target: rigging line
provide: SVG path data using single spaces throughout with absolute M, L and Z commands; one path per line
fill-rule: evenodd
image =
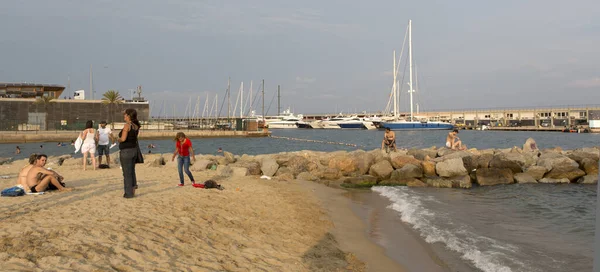
M 272 98 L 271 102 L 270 102 L 266 112 L 264 113 L 266 114 L 268 113 L 273 102 L 276 94 L 275 92 Z
M 254 108 L 256 100 L 261 93 L 262 87 L 262 86 L 261 84 L 261 89 L 257 89 L 257 91 L 255 95 L 254 96 L 253 102 L 252 103 L 250 109 L 253 108 Z M 248 110 L 247 115 L 250 113 L 250 110 Z
M 222 111 L 224 107 L 223 106 L 227 97 L 227 93 L 228 94 L 230 90 L 228 90 L 230 89 L 226 90 L 222 103 L 217 116 L 216 115 L 217 120 L 221 115 L 221 111 Z

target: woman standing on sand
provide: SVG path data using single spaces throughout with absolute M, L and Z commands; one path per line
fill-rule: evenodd
M 185 172 L 190 179 L 192 184 L 196 184 L 192 174 L 189 170 L 190 162 L 190 153 L 193 160 L 195 161 L 195 156 L 191 141 L 186 136 L 183 132 L 178 132 L 175 137 L 176 145 L 176 149 L 173 154 L 172 161 L 178 156 L 178 170 L 179 174 L 180 182 L 177 186 L 184 186 L 184 182 L 183 169 L 185 169 Z
M 95 155 L 97 138 L 95 129 L 93 127 L 93 121 L 89 119 L 86 123 L 86 129 L 82 133 L 83 144 L 81 148 L 83 156 L 83 170 L 86 171 L 87 161 L 87 155 L 89 154 L 92 161 L 93 169 L 96 170 L 96 160 Z
M 135 166 L 137 158 L 138 137 L 139 131 L 141 125 L 137 119 L 137 113 L 135 109 L 127 109 L 124 113 L 124 120 L 126 123 L 118 135 L 118 139 L 120 152 L 120 158 L 124 179 L 124 198 L 133 198 L 135 194 L 135 189 L 137 189 L 137 182 L 135 170 Z

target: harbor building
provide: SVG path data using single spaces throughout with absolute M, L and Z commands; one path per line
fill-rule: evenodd
M 64 98 L 83 95 L 81 90 L 73 94 L 62 95 L 66 87 L 60 85 L 52 84 L 22 83 L 0 83 L 0 131 L 35 130 L 76 130 L 83 129 L 87 120 L 93 120 L 96 125 L 103 120 L 110 122 L 123 122 L 123 116 L 122 111 L 128 108 L 136 109 L 140 121 L 144 122 L 149 120 L 149 103 L 139 96 L 131 100 L 124 100 L 120 103 L 112 104 L 105 104 L 100 100 L 70 99 Z

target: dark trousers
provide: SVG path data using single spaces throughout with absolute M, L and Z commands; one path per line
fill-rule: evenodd
M 134 197 L 134 188 L 137 187 L 137 182 L 135 170 L 135 159 L 137 155 L 137 148 L 128 148 L 120 151 L 120 160 L 123 173 L 124 181 L 124 193 L 125 191 L 124 197 Z
M 184 184 L 184 179 L 183 170 L 185 170 L 185 172 L 192 182 L 194 182 L 195 181 L 192 174 L 189 169 L 190 163 L 190 157 L 188 156 L 178 156 L 178 171 L 181 185 L 182 184 Z

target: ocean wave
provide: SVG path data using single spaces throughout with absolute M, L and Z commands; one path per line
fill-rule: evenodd
M 387 207 L 399 212 L 401 220 L 412 226 L 424 239 L 428 243 L 432 244 L 438 242 L 444 244 L 446 248 L 459 253 L 462 259 L 470 262 L 477 268 L 483 271 L 492 272 L 535 271 L 535 269 L 518 260 L 519 250 L 518 246 L 500 242 L 491 238 L 478 235 L 466 224 L 453 221 L 450 214 L 432 210 L 427 208 L 424 202 L 432 202 L 441 203 L 437 200 L 432 200 L 430 195 L 422 195 L 414 190 L 404 187 L 373 187 L 372 190 L 389 199 L 393 203 Z

